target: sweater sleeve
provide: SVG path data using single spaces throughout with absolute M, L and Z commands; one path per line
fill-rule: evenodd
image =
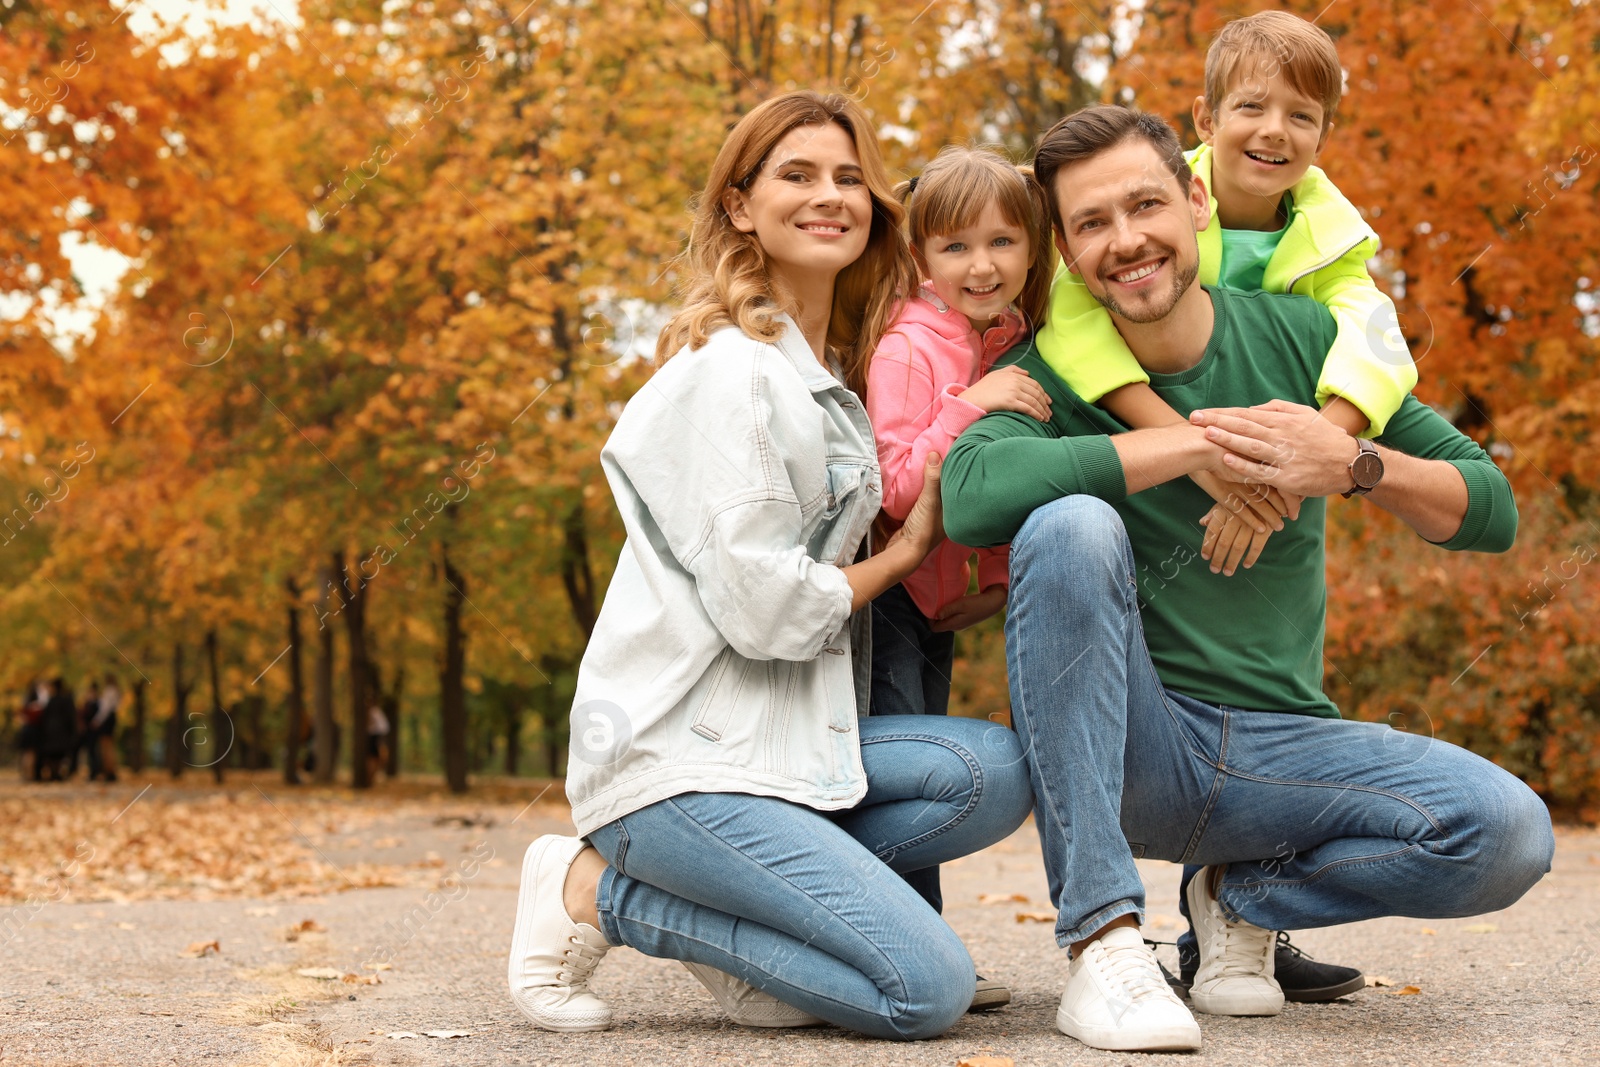
M 925 461 L 931 452 L 946 454 L 959 435 L 983 415 L 983 409 L 959 397 L 965 384 L 936 382 L 930 360 L 917 350 L 910 333 L 896 328 L 887 333 L 874 353 L 868 369 L 867 412 L 876 437 L 883 484 L 883 510 L 896 520 L 904 520 L 920 495 Z
M 941 476 L 945 530 L 958 543 L 982 548 L 1009 544 L 1035 508 L 1066 495 L 1089 494 L 1114 503 L 1127 496 L 1123 467 L 1109 436 L 1059 437 L 1053 425 L 1014 412 L 996 412 L 985 416 L 961 436 L 945 461 Z
M 1427 405 L 1408 395 L 1379 440 L 1386 446 L 1414 457 L 1448 462 L 1460 472 L 1468 491 L 1468 506 L 1457 533 L 1438 546 L 1451 551 L 1506 552 L 1514 543 L 1518 525 L 1518 513 L 1508 479 L 1484 450 Z
M 1079 277 L 1062 265 L 1052 284 L 1049 308 L 1045 323 L 1038 334 L 1037 345 L 1041 358 L 1078 396 L 1093 404 L 1105 395 L 1128 384 L 1149 382 L 1149 378 L 1117 330 L 1109 312 L 1099 303 Z
M 1375 284 L 1364 266 L 1376 244 L 1368 241 L 1312 276 L 1309 294 L 1330 309 L 1337 325 L 1337 337 L 1330 348 L 1317 384 L 1316 401 L 1322 406 L 1335 396 L 1343 397 L 1361 410 L 1372 424 L 1367 436 L 1379 436 L 1417 383 L 1416 367 L 1401 332 L 1393 302 Z

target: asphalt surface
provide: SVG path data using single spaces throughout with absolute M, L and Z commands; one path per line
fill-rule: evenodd
M 967 942 L 981 973 L 1008 982 L 1016 995 L 1009 1009 L 968 1017 L 936 1041 L 895 1045 L 833 1030 L 761 1031 L 733 1027 L 681 965 L 613 949 L 593 984 L 616 1008 L 618 1025 L 602 1034 L 556 1035 L 535 1030 L 511 1006 L 503 984 L 521 852 L 535 835 L 564 828 L 546 815 L 511 821 L 504 814 L 483 825 L 444 826 L 400 815 L 369 831 L 399 838 L 439 874 L 439 888 L 374 888 L 300 899 L 208 902 L 54 903 L 9 919 L 13 933 L 0 949 L 0 1065 L 319 1064 L 780 1065 L 953 1065 L 975 1054 L 1008 1057 L 1020 1065 L 1145 1063 L 1148 1056 L 1094 1052 L 1059 1034 L 1052 1024 L 1066 969 L 1046 922 L 1018 921 L 1018 913 L 1045 909 L 1045 880 L 1031 823 L 1008 841 L 946 869 L 947 918 Z M 1289 1005 L 1277 1019 L 1200 1018 L 1206 1046 L 1182 1061 L 1211 1064 L 1458 1064 L 1474 1066 L 1600 1064 L 1600 833 L 1563 829 L 1553 873 L 1511 910 L 1473 919 L 1436 921 L 1392 919 L 1297 934 L 1295 941 L 1315 957 L 1357 966 L 1391 982 L 1328 1005 Z M 1176 866 L 1140 863 L 1150 893 L 1151 937 L 1176 935 Z M 297 971 L 316 968 L 381 979 L 375 984 L 302 977 Z M 184 958 L 185 947 L 215 940 L 221 951 Z M 357 846 L 326 854 L 334 865 L 362 857 Z M 980 903 L 980 894 L 1014 894 L 1029 902 Z M 362 966 L 387 960 L 387 971 Z

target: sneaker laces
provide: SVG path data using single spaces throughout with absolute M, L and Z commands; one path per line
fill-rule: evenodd
M 1224 922 L 1220 960 L 1220 977 L 1246 976 L 1253 977 L 1262 974 L 1263 961 L 1270 958 L 1275 940 L 1275 932 L 1241 922 Z
M 589 944 L 582 938 L 581 933 L 576 932 L 568 936 L 568 945 L 562 955 L 563 963 L 557 974 L 558 981 L 568 985 L 576 992 L 588 992 L 588 981 L 609 946 L 596 947 Z
M 1170 987 L 1161 973 L 1160 964 L 1144 944 L 1107 946 L 1103 941 L 1096 941 L 1091 949 L 1098 947 L 1099 972 L 1127 994 L 1130 1004 L 1135 1004 L 1152 996 L 1164 999 L 1172 998 Z
M 1276 948 L 1286 950 L 1296 958 L 1311 961 L 1311 958 L 1291 942 L 1288 931 L 1278 931 L 1276 938 Z

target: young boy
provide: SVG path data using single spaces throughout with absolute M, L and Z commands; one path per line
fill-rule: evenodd
M 1200 282 L 1225 288 L 1295 293 L 1315 298 L 1333 312 L 1339 331 L 1317 386 L 1317 396 L 1328 419 L 1356 436 L 1376 436 L 1416 383 L 1415 365 L 1403 344 L 1391 340 L 1396 314 L 1388 297 L 1375 286 L 1364 265 L 1378 250 L 1378 236 L 1314 162 L 1326 144 L 1342 92 L 1342 72 L 1333 42 L 1322 29 L 1284 11 L 1267 11 L 1227 24 L 1207 53 L 1204 93 L 1193 104 L 1194 124 L 1204 143 L 1186 154 L 1192 170 L 1211 192 L 1211 222 L 1200 235 Z M 1110 317 L 1076 275 L 1071 262 L 1065 262 L 1055 281 L 1047 321 L 1037 340 L 1041 356 L 1081 397 L 1100 404 L 1134 429 L 1185 421 L 1148 386 L 1149 380 L 1115 330 Z M 1219 503 L 1201 522 L 1207 527 L 1201 554 L 1217 573 L 1254 565 L 1280 515 L 1297 513 L 1297 500 L 1266 499 L 1262 492 L 1204 475 L 1194 478 Z
M 1378 236 L 1314 162 L 1326 144 L 1342 92 L 1342 73 L 1334 43 L 1322 29 L 1286 12 L 1266 11 L 1228 24 L 1212 43 L 1206 59 L 1204 95 L 1193 101 L 1194 124 L 1204 143 L 1186 154 L 1191 169 L 1211 193 L 1211 222 L 1199 236 L 1200 281 L 1211 286 L 1310 295 L 1332 311 L 1339 330 L 1316 387 L 1326 417 L 1354 436 L 1378 435 L 1417 381 L 1410 353 L 1389 339 L 1396 312 L 1364 267 L 1378 249 Z M 1133 428 L 1187 421 L 1157 395 L 1100 303 L 1079 278 L 1060 238 L 1064 262 L 1053 286 L 1050 310 L 1037 342 L 1040 355 L 1081 397 L 1101 405 Z M 1298 501 L 1205 475 L 1194 478 L 1218 503 L 1202 521 L 1208 530 L 1201 550 L 1215 574 L 1253 565 L 1281 516 L 1298 513 Z M 1277 981 L 1290 1001 L 1331 1000 L 1362 987 L 1364 980 L 1356 969 L 1317 963 L 1304 956 L 1280 934 L 1274 963 Z M 1197 974 L 1198 956 L 1192 929 L 1179 940 L 1181 991 L 1212 978 Z M 1185 868 L 1183 903 L 1195 868 Z

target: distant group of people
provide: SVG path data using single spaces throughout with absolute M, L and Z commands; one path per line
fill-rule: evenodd
M 89 780 L 117 781 L 114 737 L 121 694 L 114 675 L 107 674 L 103 682 L 91 681 L 83 701 L 77 700 L 72 689 L 60 675 L 49 681 L 29 682 L 19 711 L 18 748 L 21 756 L 20 769 L 24 781 L 63 781 L 75 777 L 82 757 L 87 763 Z

